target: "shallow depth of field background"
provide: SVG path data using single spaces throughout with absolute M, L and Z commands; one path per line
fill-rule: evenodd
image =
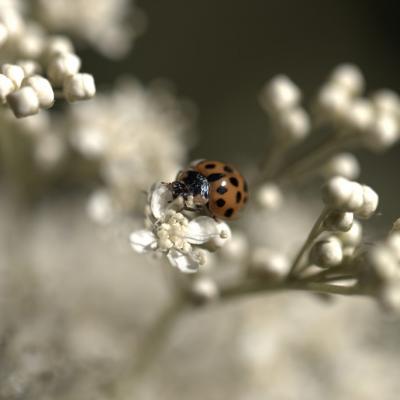
M 129 58 L 121 63 L 114 63 L 93 57 L 85 61 L 87 68 L 95 73 L 98 82 L 112 82 L 118 74 L 133 74 L 146 82 L 160 77 L 169 79 L 176 87 L 178 93 L 194 101 L 199 110 L 198 125 L 199 141 L 193 155 L 244 162 L 260 156 L 268 131 L 267 120 L 257 102 L 257 96 L 263 83 L 277 73 L 286 73 L 304 90 L 305 98 L 309 100 L 334 66 L 341 62 L 353 62 L 360 66 L 365 75 L 369 91 L 387 86 L 398 92 L 400 88 L 400 4 L 393 0 L 377 2 L 372 0 L 303 0 L 252 0 L 247 2 L 224 0 L 187 1 L 183 0 L 157 1 L 137 1 L 148 16 L 147 32 L 137 40 Z M 399 159 L 400 145 L 387 152 L 384 157 L 358 152 L 362 162 L 362 178 L 380 193 L 385 225 L 398 216 L 400 196 L 395 175 L 400 165 Z

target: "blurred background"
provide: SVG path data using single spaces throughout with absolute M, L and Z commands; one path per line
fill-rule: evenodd
M 148 24 L 145 34 L 137 40 L 129 57 L 121 62 L 98 61 L 96 57 L 87 60 L 88 69 L 94 71 L 98 82 L 110 83 L 120 74 L 133 74 L 146 82 L 161 77 L 170 80 L 175 86 L 179 94 L 192 100 L 198 108 L 197 129 L 200 136 L 192 156 L 232 160 L 239 163 L 260 158 L 268 133 L 267 120 L 257 100 L 262 85 L 273 76 L 284 72 L 302 88 L 307 104 L 335 65 L 344 62 L 352 62 L 359 66 L 365 74 L 368 91 L 388 86 L 396 91 L 400 89 L 400 28 L 398 22 L 400 15 L 400 4 L 394 0 L 377 2 L 372 0 L 335 0 L 273 1 L 253 0 L 246 3 L 226 0 L 216 1 L 209 0 L 199 1 L 171 0 L 167 2 L 143 1 L 136 2 L 146 12 Z M 400 191 L 392 189 L 398 184 L 390 175 L 399 169 L 399 145 L 389 150 L 383 158 L 359 150 L 362 167 L 362 178 L 381 194 L 382 207 L 387 224 L 397 217 Z M 388 171 L 383 180 L 380 171 Z
M 398 319 L 384 314 L 372 300 L 363 298 L 336 298 L 332 301 L 297 292 L 257 296 L 180 314 L 169 328 L 150 365 L 137 383 L 131 369 L 148 337 L 171 300 L 170 286 L 166 282 L 164 264 L 131 252 L 127 238 L 133 222 L 124 220 L 115 230 L 95 225 L 87 216 L 87 190 L 68 191 L 61 187 L 28 208 L 20 207 L 2 185 L 0 195 L 0 400 L 168 399 L 247 400 L 337 400 L 399 400 L 400 324 Z M 139 0 L 134 3 L 146 14 L 146 32 L 137 39 L 127 58 L 111 60 L 88 48 L 78 48 L 86 69 L 95 76 L 99 93 L 108 90 L 122 75 L 133 76 L 146 84 L 160 78 L 168 80 L 178 95 L 192 101 L 197 110 L 196 141 L 189 158 L 206 157 L 231 161 L 245 168 L 261 156 L 268 139 L 268 119 L 257 102 L 262 84 L 278 73 L 287 74 L 303 91 L 307 104 L 334 67 L 341 62 L 355 62 L 365 74 L 368 91 L 387 87 L 400 92 L 400 5 L 398 1 L 349 0 L 253 0 L 249 1 L 215 0 L 190 1 L 184 0 L 154 1 Z M 292 193 L 282 209 L 264 221 L 256 212 L 244 222 L 246 231 L 253 231 L 249 241 L 282 244 L 291 255 L 303 241 L 321 205 L 315 187 L 303 198 Z M 397 179 L 400 163 L 400 144 L 379 155 L 358 150 L 362 168 L 361 180 L 374 188 L 380 195 L 380 214 L 372 219 L 367 241 L 380 236 L 400 214 L 400 192 Z M 142 226 L 141 216 L 133 225 Z M 137 385 L 125 387 L 126 380 Z

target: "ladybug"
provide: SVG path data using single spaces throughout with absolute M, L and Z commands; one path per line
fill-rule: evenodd
M 187 200 L 189 196 L 193 196 L 193 204 L 198 209 L 206 207 L 213 216 L 222 219 L 232 219 L 237 216 L 238 212 L 246 203 L 248 199 L 248 187 L 246 181 L 236 168 L 231 165 L 219 161 L 207 160 L 201 160 L 191 164 L 188 168 L 178 173 L 175 181 L 169 184 L 173 197 L 176 198 L 180 196 Z

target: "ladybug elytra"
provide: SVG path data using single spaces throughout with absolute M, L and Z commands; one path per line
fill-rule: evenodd
M 246 181 L 236 168 L 231 165 L 219 161 L 207 160 L 202 160 L 196 162 L 186 169 L 178 173 L 175 181 L 169 184 L 174 198 L 181 196 L 186 200 L 189 196 L 193 196 L 193 204 L 198 208 L 207 207 L 211 214 L 216 217 L 223 219 L 233 219 L 243 207 L 246 203 L 248 198 L 248 189 Z

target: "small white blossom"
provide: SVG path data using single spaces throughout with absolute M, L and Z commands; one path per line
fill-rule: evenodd
M 322 175 L 328 178 L 335 176 L 341 176 L 348 179 L 354 179 L 358 177 L 360 173 L 360 167 L 359 163 L 357 159 L 353 154 L 349 153 L 340 153 L 331 158 L 323 167 L 322 170 Z
M 33 115 L 39 112 L 39 107 L 40 105 L 38 96 L 36 92 L 31 86 L 26 86 L 13 92 L 7 96 L 7 102 L 14 114 L 18 118 L 26 117 L 32 115 Z
M 352 226 L 354 219 L 354 215 L 352 212 L 348 212 L 333 210 L 329 214 L 324 221 L 324 228 L 329 231 L 335 231 L 346 232 L 350 230 Z
M 81 62 L 80 58 L 76 55 L 72 53 L 65 53 L 57 56 L 53 58 L 50 62 L 48 66 L 47 72 L 50 80 L 56 86 L 62 86 L 66 78 L 74 75 L 78 73 L 81 66 Z
M 258 205 L 263 208 L 267 210 L 274 210 L 280 207 L 283 201 L 283 197 L 280 188 L 276 184 L 272 183 L 264 183 L 257 191 L 255 197 Z
M 14 89 L 17 89 L 21 87 L 21 84 L 24 78 L 24 72 L 23 68 L 18 65 L 10 64 L 3 64 L 1 68 L 1 72 L 8 78 L 11 80 L 14 86 Z
M 290 263 L 286 256 L 283 254 L 265 247 L 256 247 L 252 252 L 250 258 L 250 265 L 251 271 L 273 282 L 280 282 L 284 280 L 287 276 L 290 270 Z
M 79 73 L 68 77 L 64 80 L 64 84 L 63 89 L 64 95 L 67 101 L 72 102 L 89 99 L 93 97 L 96 93 L 96 89 L 94 79 L 92 75 L 85 73 Z
M 225 222 L 217 221 L 210 217 L 206 216 L 198 216 L 191 220 L 181 212 L 173 209 L 172 195 L 167 186 L 163 184 L 158 184 L 153 187 L 149 196 L 149 204 L 151 213 L 147 216 L 151 220 L 150 230 L 141 230 L 133 232 L 130 236 L 130 242 L 133 249 L 140 253 L 152 251 L 159 252 L 165 254 L 171 265 L 183 272 L 189 273 L 196 272 L 200 266 L 205 260 L 202 249 L 212 247 L 213 249 L 223 246 L 228 236 L 231 236 L 230 228 Z
M 14 92 L 14 85 L 12 81 L 6 76 L 2 74 L 0 74 L 0 100 L 3 104 L 4 103 L 6 102 L 6 98 L 13 90 Z
M 33 88 L 38 96 L 39 102 L 41 108 L 49 108 L 53 105 L 54 101 L 54 92 L 52 87 L 49 81 L 41 76 L 36 75 L 26 78 L 23 82 L 23 86 L 29 86 Z
M 347 90 L 353 95 L 358 95 L 364 90 L 365 82 L 363 75 L 360 69 L 356 66 L 352 64 L 341 64 L 334 69 L 331 75 L 330 80 L 335 83 L 341 86 Z

